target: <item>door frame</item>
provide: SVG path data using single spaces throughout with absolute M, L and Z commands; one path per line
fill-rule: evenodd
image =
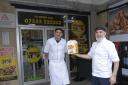
M 20 65 L 21 69 L 20 68 L 21 72 L 21 75 L 22 73 L 21 77 L 23 85 L 30 85 L 43 83 L 48 82 L 47 68 L 47 61 L 44 62 L 45 72 L 45 78 L 44 79 L 32 81 L 24 82 L 24 71 L 23 58 L 22 45 L 22 35 L 21 31 L 24 30 L 42 30 L 43 34 L 42 37 L 43 35 L 43 47 L 44 45 L 44 41 L 45 43 L 44 38 L 44 28 L 38 27 L 19 27 L 19 33 L 20 37 L 19 35 L 20 39 L 19 37 L 20 45 L 20 63 L 21 67 Z M 44 56 L 44 55 L 43 54 L 43 56 Z

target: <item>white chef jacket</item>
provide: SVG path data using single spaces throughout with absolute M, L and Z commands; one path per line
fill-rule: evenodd
M 54 37 L 49 39 L 48 39 L 46 43 L 46 45 L 44 49 L 44 53 L 48 53 L 49 65 L 49 72 L 51 85 L 62 85 L 69 84 L 69 77 L 68 72 L 65 61 L 64 62 L 65 54 L 67 51 L 66 45 L 66 41 L 65 40 L 61 38 L 61 40 L 57 43 Z
M 113 43 L 105 38 L 100 42 L 95 42 L 93 43 L 91 48 L 88 54 L 92 59 L 92 75 L 97 77 L 106 78 L 110 78 L 112 74 L 112 62 L 114 62 L 119 61 L 119 57 L 116 50 L 114 43 Z

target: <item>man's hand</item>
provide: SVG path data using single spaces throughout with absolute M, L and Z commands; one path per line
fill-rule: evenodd
M 73 55 L 77 57 L 78 57 L 78 54 L 76 52 L 75 54 L 71 54 Z
M 112 75 L 110 79 L 110 85 L 114 85 L 116 82 L 116 76 L 114 75 Z
M 115 62 L 114 63 L 114 67 L 112 75 L 110 79 L 110 85 L 114 85 L 116 83 L 116 79 L 117 73 L 119 66 L 119 61 Z

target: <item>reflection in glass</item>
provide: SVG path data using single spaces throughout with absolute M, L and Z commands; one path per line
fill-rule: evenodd
M 23 54 L 23 58 L 24 74 L 24 80 L 25 82 L 30 81 L 38 80 L 46 78 L 45 77 L 45 69 L 44 60 L 42 59 L 41 50 L 43 46 L 43 31 L 41 30 L 22 30 L 22 44 L 23 48 L 22 46 Z
M 54 30 L 47 30 L 47 39 L 48 39 L 54 36 Z

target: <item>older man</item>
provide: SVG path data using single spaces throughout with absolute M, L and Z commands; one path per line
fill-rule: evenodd
M 106 38 L 106 29 L 103 27 L 97 27 L 95 30 L 95 32 L 96 42 L 93 43 L 91 48 L 88 54 L 75 54 L 76 56 L 87 59 L 92 59 L 92 85 L 114 85 L 116 83 L 116 79 L 117 73 L 119 66 L 119 57 L 116 50 L 114 43 L 107 39 Z M 112 71 L 112 63 L 113 65 L 114 63 L 113 67 L 114 66 Z

